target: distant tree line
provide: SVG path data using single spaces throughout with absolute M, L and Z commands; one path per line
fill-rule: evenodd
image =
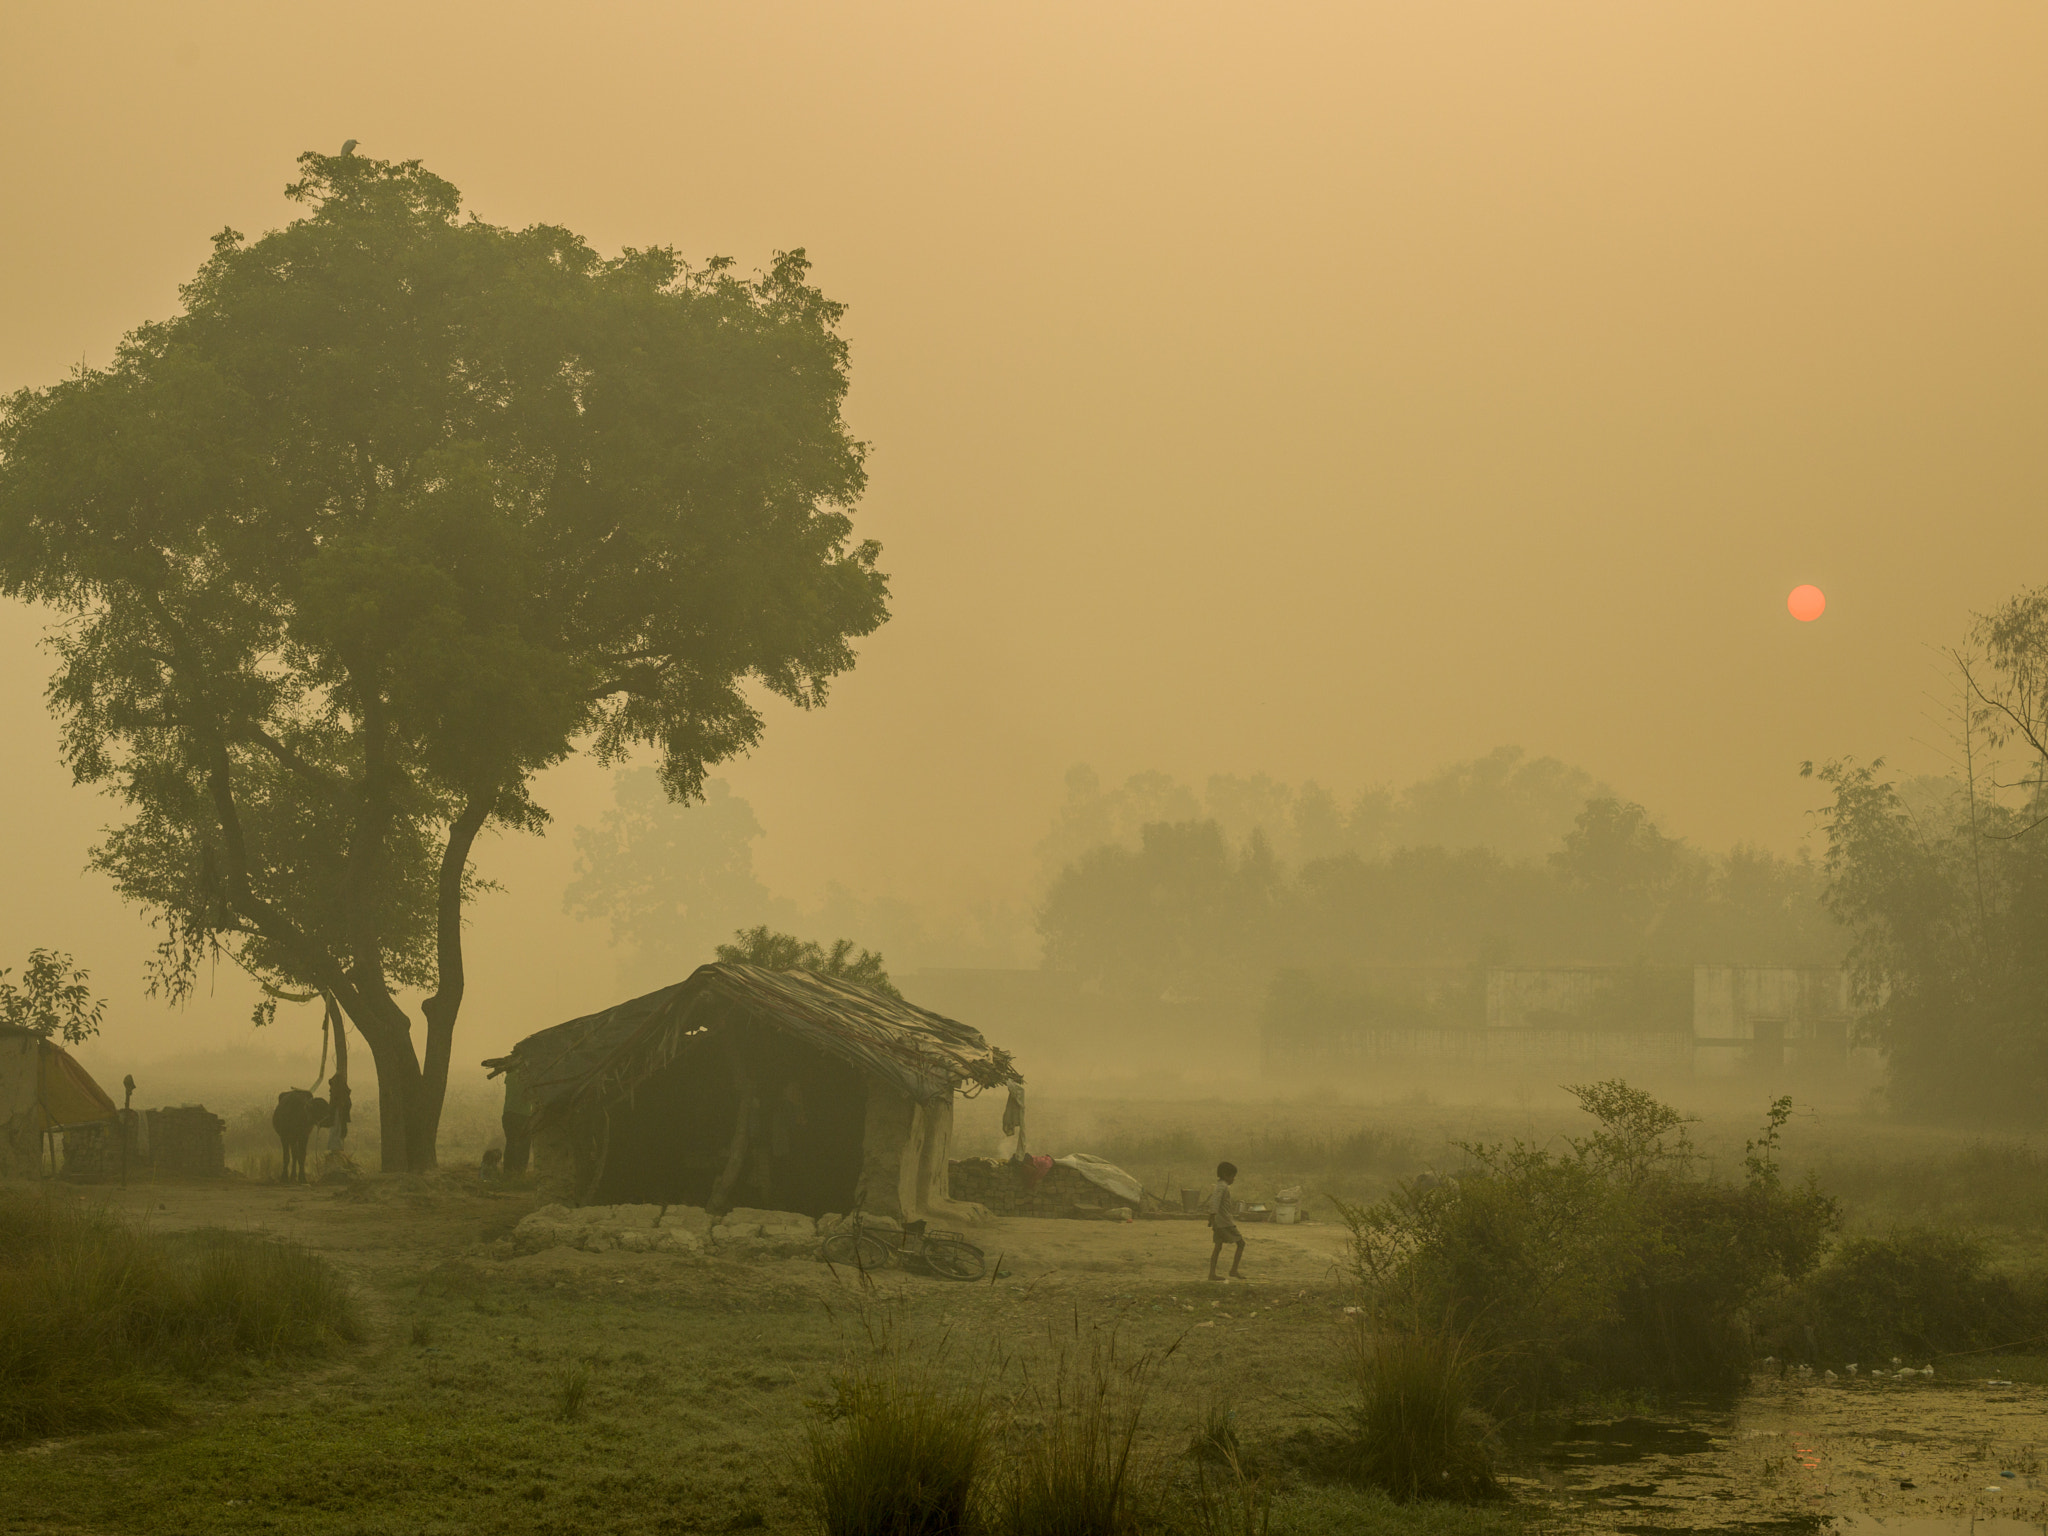
M 1823 873 L 1809 857 L 1783 858 L 1750 846 L 1711 856 L 1661 832 L 1642 806 L 1605 793 L 1585 800 L 1547 857 L 1511 857 L 1487 846 L 1408 845 L 1283 861 L 1261 829 L 1235 844 L 1214 817 L 1143 826 L 1136 845 L 1102 844 L 1069 863 L 1053 882 L 1039 916 L 1046 965 L 1118 994 L 1139 997 L 1248 998 L 1262 994 L 1276 972 L 1361 965 L 1596 964 L 1686 965 L 1703 962 L 1827 964 L 1840 960 L 1847 937 L 1822 905 Z

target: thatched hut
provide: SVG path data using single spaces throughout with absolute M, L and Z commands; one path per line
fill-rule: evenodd
M 0 1176 L 35 1176 L 42 1166 L 44 1138 L 53 1130 L 115 1120 L 119 1113 L 113 1102 L 75 1059 L 58 1044 L 26 1028 L 0 1024 Z
M 970 1221 L 977 1211 L 950 1199 L 947 1182 L 954 1095 L 1005 1087 L 1021 1107 L 1021 1081 L 1007 1056 L 968 1026 L 874 991 L 814 973 L 721 962 L 704 966 L 677 985 L 539 1032 L 484 1066 L 507 1077 L 507 1167 L 519 1171 L 529 1136 L 536 1174 L 555 1197 L 577 1205 L 647 1203 L 702 1206 L 716 1212 L 740 1205 L 820 1215 L 858 1210 L 907 1220 L 929 1214 Z

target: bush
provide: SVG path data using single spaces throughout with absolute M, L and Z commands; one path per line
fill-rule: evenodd
M 1410 1185 L 1370 1208 L 1337 1204 L 1352 1233 L 1353 1266 L 1381 1319 L 1443 1318 L 1484 1356 L 1499 1401 L 1529 1410 L 1559 1398 L 1615 1390 L 1647 1396 L 1735 1388 L 1750 1360 L 1743 1315 L 1782 1278 L 1798 1279 L 1812 1268 L 1838 1218 L 1835 1203 L 1812 1186 L 1788 1191 L 1781 1183 L 1774 1154 L 1791 1101 L 1773 1103 L 1763 1135 L 1748 1148 L 1745 1182 L 1730 1186 L 1696 1177 L 1683 1117 L 1639 1090 L 1611 1082 L 1571 1089 L 1599 1127 L 1560 1152 L 1524 1143 L 1462 1146 L 1469 1164 L 1457 1180 L 1425 1189 Z
M 1473 1401 L 1480 1371 L 1466 1337 L 1446 1322 L 1435 1326 L 1401 1328 L 1360 1325 L 1351 1344 L 1358 1396 L 1353 1408 L 1356 1438 L 1351 1450 L 1353 1471 L 1361 1480 L 1405 1502 L 1426 1498 L 1471 1501 L 1498 1496 L 1485 1420 Z
M 1944 1354 L 2037 1343 L 2048 1330 L 2048 1298 L 1991 1269 L 1982 1243 L 1963 1233 L 1931 1227 L 1907 1227 L 1884 1236 L 1849 1239 L 1773 1312 L 1772 1331 L 1785 1341 L 1779 1349 L 1792 1357 L 1875 1362 L 1895 1354 L 1923 1361 Z
M 977 1394 L 948 1389 L 935 1380 L 930 1366 L 919 1366 L 886 1347 L 833 1380 L 834 1397 L 807 1425 L 806 1444 L 814 1507 L 828 1536 L 954 1536 L 971 1527 L 984 1458 L 991 1440 L 987 1402 Z
M 0 1440 L 148 1422 L 171 1412 L 165 1375 L 201 1376 L 228 1357 L 275 1359 L 319 1353 L 361 1334 L 347 1291 L 326 1263 L 298 1248 L 234 1233 L 155 1234 L 140 1232 L 112 1216 L 12 1191 L 0 1193 L 0 1382 Z

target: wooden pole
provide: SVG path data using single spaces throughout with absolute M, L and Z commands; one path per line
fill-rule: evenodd
M 736 1123 L 725 1166 L 713 1186 L 706 1207 L 715 1214 L 722 1214 L 727 1196 L 738 1180 L 746 1159 L 751 1123 L 757 1111 L 758 1097 L 737 1040 L 729 1034 L 727 1046 L 737 1101 Z

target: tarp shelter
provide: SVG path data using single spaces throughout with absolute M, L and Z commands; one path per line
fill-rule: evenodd
M 954 1096 L 1002 1086 L 1021 1099 L 1021 1081 L 1007 1056 L 971 1027 L 857 985 L 805 971 L 721 963 L 703 966 L 679 984 L 537 1033 L 484 1066 L 507 1075 L 508 1168 L 521 1165 L 519 1139 L 530 1134 L 535 1173 L 551 1193 L 579 1204 L 656 1203 L 726 1209 L 739 1204 L 819 1215 L 857 1210 L 907 1219 L 929 1214 L 964 1220 L 977 1213 L 951 1200 L 946 1183 Z
M 47 1130 L 118 1119 L 117 1107 L 90 1076 L 62 1047 L 28 1029 L 0 1024 L 0 1175 L 36 1176 L 43 1168 L 43 1139 Z

